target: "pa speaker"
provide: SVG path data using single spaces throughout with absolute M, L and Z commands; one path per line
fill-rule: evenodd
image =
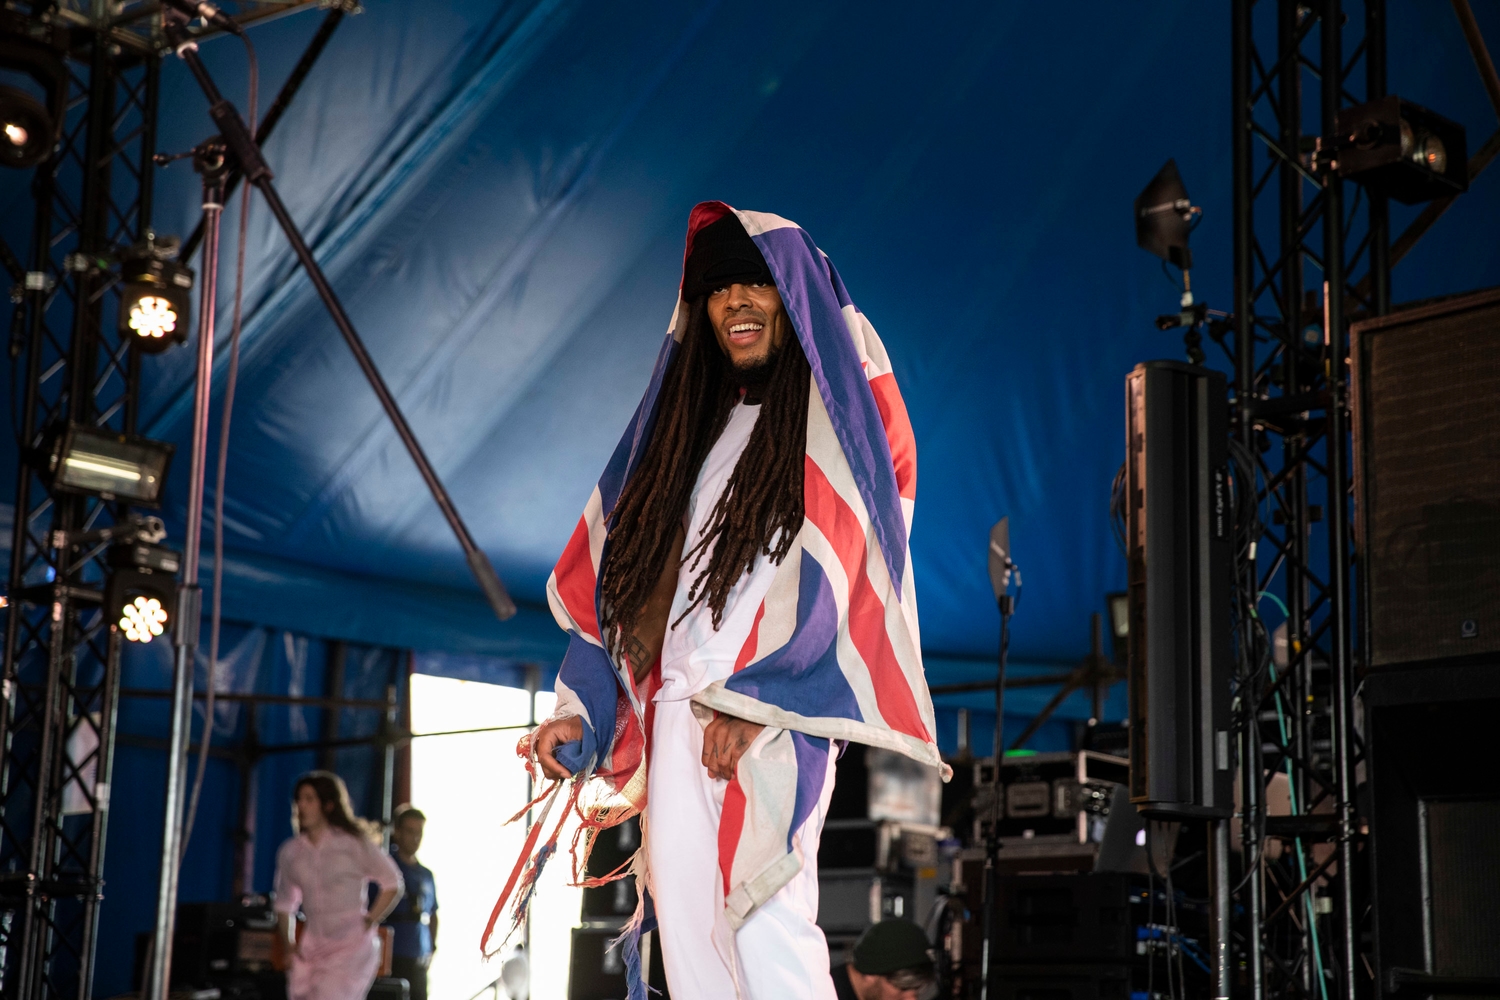
M 1363 567 L 1368 623 L 1368 664 L 1378 670 L 1442 661 L 1491 657 L 1500 652 L 1500 289 L 1491 289 L 1357 323 L 1352 326 L 1357 538 Z
M 1231 520 L 1228 491 L 1226 382 L 1223 374 L 1170 360 L 1141 363 L 1127 378 L 1127 434 L 1128 664 L 1130 709 L 1131 799 L 1142 813 L 1165 818 L 1228 817 L 1233 809 L 1229 732 Z
M 1500 771 L 1494 767 L 1493 725 L 1500 714 L 1500 673 L 1492 663 L 1488 668 L 1466 665 L 1371 673 L 1363 689 L 1373 905 L 1372 912 L 1377 972 L 1376 997 L 1386 1000 L 1413 1000 L 1428 996 L 1500 996 L 1500 852 Z

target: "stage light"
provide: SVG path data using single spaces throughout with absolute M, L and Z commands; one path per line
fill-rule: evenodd
M 4 137 L 0 144 L 0 164 L 15 168 L 27 168 L 45 160 L 51 154 L 55 129 L 46 108 L 31 96 L 13 87 L 0 86 L 0 127 Z
M 51 434 L 51 447 L 44 450 L 44 468 L 55 489 L 158 507 L 174 448 L 172 444 L 79 425 L 68 425 Z
M 148 599 L 143 596 L 136 596 L 132 602 L 124 606 L 119 625 L 129 641 L 149 642 L 155 637 L 162 635 L 169 616 L 161 602 L 155 597 Z
M 175 588 L 175 577 L 180 565 L 180 554 L 162 546 L 142 541 L 112 545 L 106 560 L 114 569 L 106 588 L 105 612 L 128 641 L 148 643 L 170 630 Z
M 1404 203 L 1412 204 L 1458 194 L 1468 189 L 1468 170 L 1464 127 L 1394 95 L 1340 111 L 1331 145 L 1327 138 L 1320 140 L 1319 155 L 1343 176 Z
M 60 137 L 67 106 L 68 75 L 64 59 L 68 44 L 67 30 L 59 25 L 43 26 L 31 17 L 6 9 L 0 9 L 0 70 L 6 71 L 6 84 L 0 86 L 0 165 L 20 169 L 28 168 L 49 159 Z
M 129 338 L 137 349 L 147 353 L 158 353 L 187 340 L 194 274 L 191 270 L 169 259 L 177 250 L 176 239 L 157 241 L 153 238 L 131 250 L 130 255 L 122 264 L 118 326 L 121 336 Z

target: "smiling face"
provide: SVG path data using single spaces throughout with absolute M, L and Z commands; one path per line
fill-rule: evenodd
M 792 330 L 779 293 L 773 284 L 743 284 L 737 283 L 711 291 L 707 300 L 707 313 L 719 345 L 736 369 L 749 370 L 764 366 L 785 343 Z

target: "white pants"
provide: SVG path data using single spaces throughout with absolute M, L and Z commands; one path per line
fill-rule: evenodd
M 833 786 L 833 754 L 819 805 L 796 834 L 805 861 L 799 873 L 747 920 L 731 938 L 725 918 L 716 836 L 727 782 L 710 778 L 701 761 L 704 733 L 687 700 L 657 703 L 648 776 L 647 847 L 663 960 L 670 994 L 688 1000 L 835 1000 L 826 941 L 816 922 L 818 906 L 817 847 Z M 713 944 L 716 928 L 721 940 L 734 940 L 737 955 L 734 971 Z

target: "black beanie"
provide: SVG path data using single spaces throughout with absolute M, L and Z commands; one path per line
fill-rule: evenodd
M 911 921 L 897 918 L 884 920 L 866 929 L 854 945 L 852 951 L 852 966 L 866 975 L 888 975 L 908 969 L 930 970 L 934 965 L 929 943 L 923 930 Z
M 689 300 L 708 294 L 715 289 L 736 283 L 748 284 L 755 283 L 774 284 L 774 279 L 762 255 L 735 215 L 731 213 L 698 231 L 694 236 L 692 250 L 685 263 L 682 296 Z

